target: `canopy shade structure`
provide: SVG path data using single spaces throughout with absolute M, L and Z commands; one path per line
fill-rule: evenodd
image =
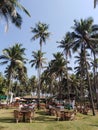
M 71 99 L 75 98 L 75 94 L 73 94 L 71 93 L 70 95 L 66 94 L 57 94 L 47 98 L 50 99 L 55 98 L 55 99 L 59 100 L 63 99 L 61 100 L 68 99 L 69 95 Z
M 15 97 L 15 100 L 20 100 L 20 97 Z

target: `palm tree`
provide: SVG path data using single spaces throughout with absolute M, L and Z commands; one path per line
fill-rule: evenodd
M 51 67 L 53 66 L 49 65 L 52 63 L 49 63 L 47 67 L 42 74 L 41 79 L 41 83 L 46 85 L 45 91 L 48 93 L 52 94 L 55 93 L 55 92 L 57 88 L 55 86 L 56 81 L 56 77 L 54 73 L 51 72 Z
M 1 72 L 0 74 L 0 94 L 3 95 L 1 94 L 5 95 L 6 90 L 5 87 L 6 89 L 5 85 L 6 87 L 6 82 L 7 82 Z
M 66 63 L 67 63 L 63 56 L 63 54 L 59 52 L 55 53 L 57 54 L 53 54 L 54 59 L 52 61 L 51 59 L 51 64 L 50 73 L 57 75 L 55 76 L 59 79 L 59 83 L 58 90 L 60 93 L 62 89 L 61 86 L 61 82 L 66 73 Z
M 31 96 L 33 91 L 33 93 L 36 92 L 37 86 L 37 81 L 36 76 L 33 76 L 29 79 L 28 84 L 30 86 L 31 92 Z
M 70 45 L 72 45 L 69 43 L 72 43 L 72 36 L 70 32 L 67 32 L 62 40 L 58 42 L 60 45 L 58 47 L 63 49 L 63 53 L 64 53 L 67 61 L 69 55 L 70 58 L 71 56 L 71 50 L 69 49 L 71 49 Z
M 79 64 L 74 68 L 76 72 L 77 77 L 80 77 L 80 90 L 81 90 L 81 100 L 83 100 L 84 99 L 84 89 L 85 89 L 85 85 L 84 85 L 84 82 L 86 78 L 86 64 L 87 64 L 88 69 L 90 69 L 90 64 L 89 64 L 89 60 L 91 59 L 89 57 L 90 55 L 87 53 L 87 51 L 84 53 L 82 50 L 77 56 L 74 57 L 76 58 L 75 65 L 77 63 Z M 86 56 L 86 63 L 85 63 L 85 56 Z M 85 53 L 86 53 L 86 54 Z
M 22 46 L 22 44 L 15 44 L 14 46 L 7 48 L 3 50 L 3 53 L 0 57 L 1 63 L 0 64 L 3 65 L 8 65 L 7 72 L 8 70 L 8 76 L 9 86 L 8 91 L 12 90 L 11 89 L 11 81 L 14 77 L 15 71 L 16 73 L 16 68 L 21 70 L 21 73 L 24 67 L 24 63 L 25 57 L 24 59 L 25 52 L 24 54 L 25 48 L 21 48 Z
M 69 64 L 68 59 L 68 55 L 71 59 L 71 46 L 70 46 L 72 42 L 73 41 L 72 36 L 70 32 L 67 32 L 64 37 L 63 40 L 62 40 L 59 42 L 57 42 L 61 44 L 57 47 L 59 47 L 63 49 L 63 53 L 65 54 L 66 62 L 67 60 L 66 67 L 66 72 L 67 82 L 67 86 L 69 95 L 69 99 L 70 101 L 70 96 L 69 87 L 68 74 L 68 62 Z
M 41 78 L 41 68 L 43 68 L 43 64 L 46 64 L 46 60 L 45 62 L 46 58 L 43 57 L 45 53 L 44 53 L 39 50 L 37 52 L 33 51 L 32 54 L 33 60 L 30 61 L 31 65 L 32 68 L 34 65 L 38 72 L 38 94 L 37 92 L 38 96 L 38 110 L 40 107 L 40 91 L 41 85 L 40 87 L 41 83 L 41 80 L 40 82 Z
M 50 32 L 48 32 L 49 25 L 39 22 L 37 23 L 35 28 L 31 27 L 31 32 L 35 35 L 30 39 L 33 40 L 39 39 L 40 49 L 41 52 L 42 50 L 42 44 L 45 43 L 46 43 L 46 41 L 49 37 L 50 36 Z
M 94 52 L 94 45 L 96 41 L 98 41 L 95 37 L 95 34 L 97 37 L 96 31 L 97 33 L 97 29 L 96 27 L 98 26 L 94 25 L 93 24 L 93 20 L 90 16 L 90 18 L 84 20 L 82 19 L 81 18 L 80 22 L 76 20 L 74 20 L 74 26 L 72 27 L 74 31 L 75 32 L 72 32 L 73 39 L 74 39 L 72 44 L 72 48 L 75 53 L 77 50 L 78 50 L 82 52 L 83 50 L 84 56 L 84 60 L 85 60 L 84 62 L 86 63 L 86 54 L 85 52 L 87 48 L 88 48 Z M 87 64 L 84 65 L 86 65 L 86 69 L 88 82 L 88 87 L 90 91 L 89 91 L 91 96 L 89 97 L 92 99 L 90 99 L 92 107 L 93 115 L 95 115 L 94 109 L 94 105 L 92 96 L 91 85 L 90 83 L 88 69 Z
M 16 26 L 20 28 L 22 23 L 22 18 L 20 14 L 18 13 L 17 9 L 23 10 L 28 16 L 30 16 L 29 12 L 17 1 L 19 0 L 1 0 L 0 3 L 0 14 L 1 18 L 5 18 L 6 22 L 7 22 L 6 31 L 8 30 L 8 24 L 11 19 L 11 22 L 15 24 Z
M 81 98 L 80 97 L 81 91 L 80 87 L 79 83 L 80 85 L 80 77 L 75 74 L 71 74 L 70 77 L 70 93 L 76 96 L 74 97 L 77 99 Z

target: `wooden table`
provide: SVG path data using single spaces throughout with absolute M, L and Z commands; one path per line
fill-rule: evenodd
M 20 111 L 23 115 L 23 122 L 27 121 L 26 120 L 25 118 L 27 113 L 30 111 L 28 110 L 22 110 Z

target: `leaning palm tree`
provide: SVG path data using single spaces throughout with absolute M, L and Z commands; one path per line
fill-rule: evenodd
M 43 68 L 43 64 L 46 64 L 46 60 L 45 62 L 46 58 L 43 57 L 45 53 L 44 53 L 39 50 L 37 52 L 33 51 L 32 54 L 33 60 L 30 61 L 31 65 L 32 68 L 34 65 L 38 72 L 38 91 L 37 89 L 38 93 L 37 91 L 38 97 L 38 110 L 40 107 L 40 91 L 41 85 L 40 87 L 41 83 L 41 69 Z
M 30 16 L 29 12 L 17 1 L 19 0 L 0 0 L 0 14 L 1 18 L 5 18 L 5 19 L 7 23 L 6 28 L 6 32 L 8 29 L 9 21 L 10 21 L 16 25 L 16 26 L 20 28 L 22 23 L 22 18 L 20 14 L 19 14 L 17 9 L 23 10 L 26 14 Z
M 39 39 L 40 49 L 41 52 L 42 50 L 42 44 L 45 43 L 46 43 L 46 41 L 49 37 L 50 36 L 50 32 L 48 32 L 49 25 L 48 25 L 44 23 L 39 22 L 37 23 L 35 28 L 31 27 L 31 32 L 34 34 L 32 38 L 30 39 L 33 40 Z
M 14 46 L 7 48 L 3 50 L 3 53 L 0 57 L 1 62 L 0 63 L 2 65 L 8 65 L 8 70 L 7 68 L 8 72 L 8 76 L 9 86 L 8 91 L 12 90 L 11 89 L 11 81 L 13 78 L 14 73 L 15 75 L 16 69 L 16 68 L 22 70 L 23 70 L 24 66 L 25 57 L 24 59 L 25 52 L 24 54 L 25 48 L 22 48 L 22 44 L 15 44 Z

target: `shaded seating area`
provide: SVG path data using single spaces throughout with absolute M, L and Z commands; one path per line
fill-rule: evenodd
M 68 120 L 66 121 L 70 120 L 74 120 L 75 118 L 76 113 L 75 110 L 71 110 L 73 111 L 62 109 L 63 110 L 57 109 L 55 109 L 55 113 L 56 119 L 57 121 L 61 120 L 65 121 L 63 120 Z
M 34 111 L 27 110 L 23 110 L 19 111 L 20 110 L 14 110 L 14 116 L 16 123 L 21 122 L 31 122 L 32 120 L 33 118 L 34 120 Z
M 34 116 L 35 110 L 34 105 L 33 103 L 31 107 L 31 103 L 30 105 L 28 104 L 29 105 L 23 104 L 25 105 L 21 104 L 20 104 L 18 109 L 16 110 L 14 110 L 14 117 L 17 123 L 20 121 L 23 122 L 31 122 L 32 120 L 33 118 L 34 120 Z

